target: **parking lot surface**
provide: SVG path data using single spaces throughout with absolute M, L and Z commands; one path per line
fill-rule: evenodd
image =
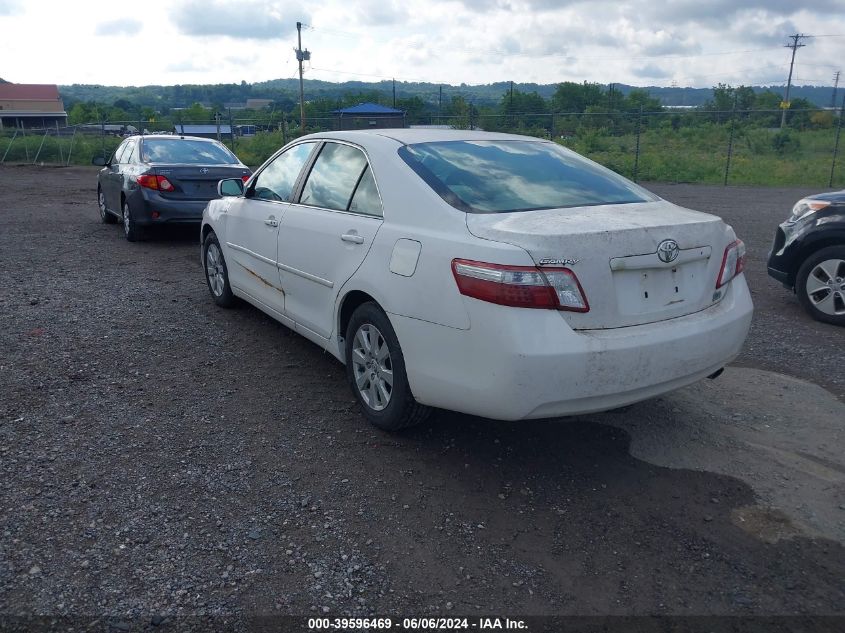
M 765 275 L 765 258 L 776 226 L 806 190 L 653 185 L 652 190 L 678 204 L 723 215 L 749 247 L 748 277 L 757 312 L 744 353 L 720 378 L 617 411 L 568 419 L 505 423 L 442 412 L 420 427 L 392 436 L 370 427 L 359 413 L 339 362 L 250 306 L 224 311 L 212 304 L 202 275 L 196 231 L 167 231 L 137 245 L 125 242 L 119 227 L 99 223 L 94 169 L 3 167 L 0 178 L 0 614 L 82 614 L 132 618 L 193 614 L 238 616 L 275 613 L 347 615 L 598 614 L 845 615 L 845 330 L 811 321 L 791 294 Z

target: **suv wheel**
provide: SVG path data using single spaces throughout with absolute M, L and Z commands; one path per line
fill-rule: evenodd
M 808 257 L 801 266 L 796 277 L 796 291 L 801 304 L 813 318 L 820 321 L 837 325 L 845 325 L 845 246 L 832 246 L 820 250 Z

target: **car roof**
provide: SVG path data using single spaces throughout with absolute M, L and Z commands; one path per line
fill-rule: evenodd
M 197 141 L 204 141 L 218 143 L 217 139 L 212 139 L 187 135 L 175 134 L 137 134 L 127 138 L 132 138 L 148 140 L 165 139 L 173 139 Z
M 394 129 L 387 128 L 372 130 L 338 131 L 311 134 L 300 138 L 305 139 L 332 139 L 343 140 L 364 145 L 375 143 L 379 144 L 392 141 L 401 145 L 407 145 L 419 143 L 453 141 L 513 141 L 518 140 L 534 142 L 549 142 L 541 138 L 495 132 L 443 129 L 400 128 Z

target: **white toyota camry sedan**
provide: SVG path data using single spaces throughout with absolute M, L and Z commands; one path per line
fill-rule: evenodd
M 387 129 L 313 134 L 296 139 L 267 160 L 246 183 L 236 178 L 219 182 L 220 198 L 208 203 L 202 223 L 202 262 L 212 298 L 224 308 L 244 299 L 323 348 L 345 364 L 350 385 L 368 420 L 383 429 L 396 430 L 421 421 L 432 406 L 507 421 L 604 411 L 660 395 L 717 373 L 739 353 L 751 323 L 752 304 L 744 276 L 745 246 L 719 217 L 682 208 L 553 142 L 515 135 L 447 130 Z

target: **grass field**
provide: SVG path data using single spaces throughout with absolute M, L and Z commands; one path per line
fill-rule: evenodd
M 730 135 L 730 125 L 706 123 L 699 125 L 674 129 L 669 126 L 650 127 L 643 130 L 639 140 L 639 160 L 636 156 L 637 135 L 631 132 L 619 135 L 602 128 L 596 129 L 580 128 L 574 133 L 559 140 L 562 144 L 630 178 L 645 181 L 676 182 L 718 184 L 724 182 Z M 774 186 L 804 186 L 827 187 L 830 176 L 836 130 L 832 128 L 781 133 L 780 130 L 738 125 L 734 131 L 728 184 Z M 5 163 L 89 164 L 94 155 L 110 155 L 121 141 L 120 137 L 77 134 L 73 137 L 37 136 L 15 137 L 7 131 L 0 135 L 0 159 L 5 157 Z M 292 137 L 279 132 L 263 132 L 251 137 L 236 138 L 234 150 L 245 164 L 256 167 Z M 834 175 L 834 187 L 845 187 L 845 161 L 840 154 Z

